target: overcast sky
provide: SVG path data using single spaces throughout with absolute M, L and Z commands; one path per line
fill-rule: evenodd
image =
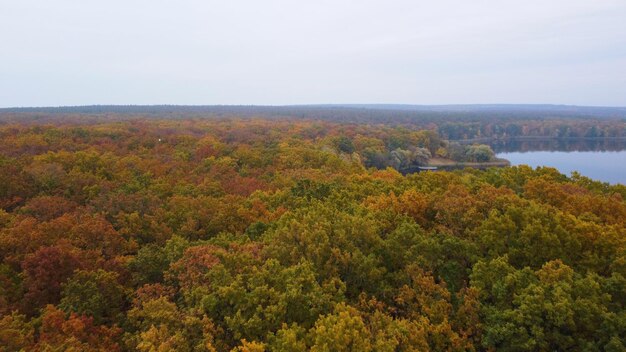
M 626 106 L 626 0 L 507 0 L 367 1 L 322 0 L 310 1 L 249 0 L 196 1 L 126 0 L 0 0 L 0 107 L 105 104 L 297 104 L 320 103 L 407 103 L 411 104 L 526 103 Z

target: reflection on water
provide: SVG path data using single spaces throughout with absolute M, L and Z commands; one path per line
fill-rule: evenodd
M 626 139 L 536 139 L 529 139 L 527 140 L 497 140 L 489 143 L 496 153 L 515 152 L 542 151 L 594 151 L 598 152 L 611 151 L 619 151 L 626 150 Z
M 527 140 L 525 141 L 498 141 L 493 143 L 492 147 L 499 157 L 507 159 L 511 162 L 511 165 L 548 166 L 557 168 L 562 174 L 570 175 L 574 170 L 585 176 L 605 182 L 626 184 L 626 140 Z

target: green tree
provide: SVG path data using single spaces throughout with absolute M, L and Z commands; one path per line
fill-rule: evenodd
M 165 248 L 150 244 L 140 248 L 137 254 L 129 264 L 129 268 L 132 269 L 134 281 L 139 284 L 154 283 L 162 282 L 164 277 L 164 273 L 170 265 Z
M 337 139 L 336 144 L 339 151 L 343 153 L 352 154 L 355 150 L 355 148 L 352 140 L 346 136 L 342 136 Z
M 127 338 L 127 343 L 134 349 L 142 351 L 167 351 L 172 350 L 194 352 L 209 352 L 216 351 L 214 344 L 215 327 L 208 318 L 182 312 L 177 306 L 165 297 L 155 299 L 144 302 L 139 306 L 132 309 L 127 314 L 129 322 L 137 332 Z
M 260 267 L 254 267 L 233 277 L 231 282 L 225 281 L 223 286 L 217 285 L 207 288 L 200 288 L 190 291 L 189 295 L 193 297 L 199 295 L 200 304 L 210 317 L 225 324 L 232 333 L 235 340 L 244 339 L 259 341 L 265 338 L 266 334 L 278 331 L 282 325 L 295 323 L 306 328 L 312 326 L 319 315 L 331 311 L 334 304 L 341 300 L 341 287 L 337 288 L 331 284 L 320 286 L 310 264 L 304 263 L 288 267 L 281 266 L 276 260 L 270 259 Z M 215 270 L 221 270 L 219 266 Z
M 466 147 L 465 154 L 467 161 L 478 162 L 486 162 L 491 161 L 495 158 L 495 154 L 489 145 L 480 145 L 471 145 Z
M 95 271 L 87 271 L 81 270 L 76 272 L 63 287 L 62 296 L 59 306 L 62 310 L 92 317 L 96 324 L 108 324 L 121 321 L 126 303 L 126 291 L 124 287 L 118 283 L 118 274 L 105 271 L 100 269 Z
M 317 321 L 311 332 L 312 345 L 311 352 L 341 352 L 358 351 L 363 352 L 372 351 L 372 347 L 370 339 L 370 333 L 358 311 L 352 307 L 344 305 L 338 305 L 334 314 L 329 314 L 322 317 Z

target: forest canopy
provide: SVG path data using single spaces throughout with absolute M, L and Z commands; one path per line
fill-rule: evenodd
M 181 119 L 248 119 L 252 118 L 273 119 L 293 119 L 365 124 L 433 130 L 438 132 L 441 137 L 448 140 L 495 138 L 501 139 L 527 137 L 539 138 L 626 138 L 626 107 L 597 107 L 554 105 L 518 105 L 512 104 L 478 105 L 405 105 L 381 104 L 345 105 L 249 106 L 187 106 L 165 105 L 144 106 L 140 105 L 116 106 L 100 105 L 92 106 L 21 108 L 0 108 L 0 124 L 10 122 L 58 123 L 62 121 L 71 121 L 76 124 L 92 123 L 104 120 Z
M 626 347 L 626 186 L 598 182 L 576 174 L 568 177 L 551 168 L 514 167 L 401 174 L 404 166 L 423 163 L 435 155 L 478 162 L 493 159 L 493 152 L 483 146 L 448 141 L 455 130 L 441 125 L 386 125 L 301 118 L 105 118 L 64 115 L 20 120 L 6 114 L 0 127 L 0 351 L 485 351 L 566 350 L 621 351 Z M 568 122 L 571 131 L 589 122 Z M 551 120 L 542 122 L 546 130 L 559 124 Z M 618 119 L 598 124 L 623 124 Z

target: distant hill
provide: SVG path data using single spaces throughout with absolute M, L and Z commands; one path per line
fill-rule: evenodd
M 102 105 L 51 107 L 34 107 L 0 108 L 0 116 L 10 114 L 120 114 L 176 117 L 280 117 L 334 119 L 353 121 L 371 121 L 391 119 L 408 120 L 438 120 L 442 117 L 454 120 L 474 120 L 488 118 L 511 119 L 586 118 L 607 119 L 626 119 L 626 107 L 597 107 L 564 105 L 506 104 L 446 105 L 373 104 L 322 104 L 314 105 L 261 106 L 249 105 Z
M 610 115 L 617 114 L 626 114 L 626 107 L 606 107 L 544 104 L 464 104 L 442 105 L 422 105 L 400 104 L 351 104 L 343 105 L 337 105 L 340 106 L 370 109 L 414 111 L 429 111 L 452 112 L 484 112 L 488 111 L 513 112 L 561 113 Z

